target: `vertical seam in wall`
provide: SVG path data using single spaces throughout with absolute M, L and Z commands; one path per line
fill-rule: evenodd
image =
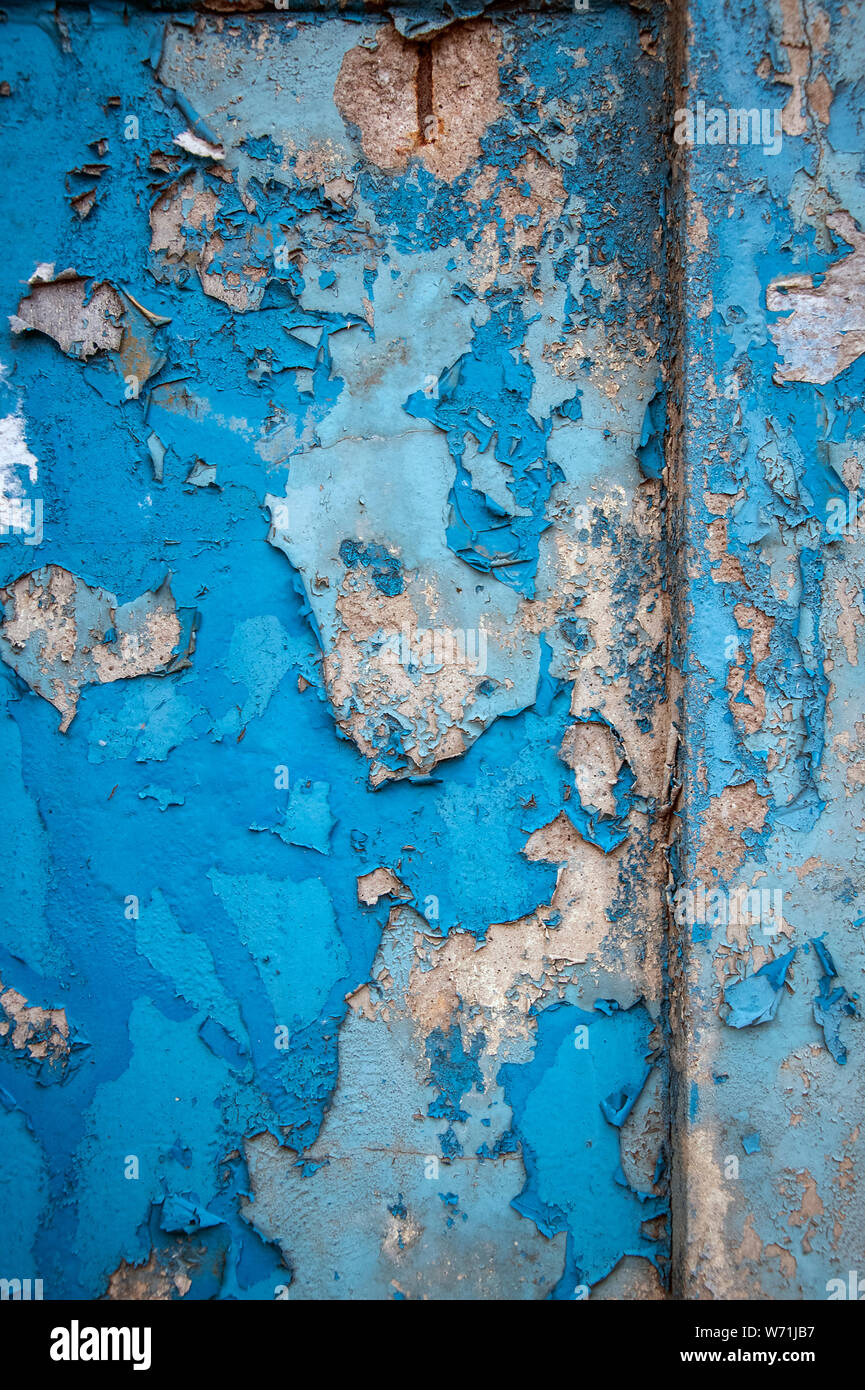
M 419 144 L 429 144 L 429 121 L 434 118 L 433 42 L 423 41 L 417 44 L 416 93 L 416 102 Z
M 667 481 L 666 525 L 669 640 L 667 677 L 670 718 L 678 723 L 678 741 L 673 760 L 670 794 L 669 875 L 666 911 L 664 1012 L 669 1051 L 669 1071 L 671 1294 L 678 1299 L 685 1297 L 688 1208 L 687 970 L 688 941 L 685 928 L 676 922 L 672 900 L 681 866 L 676 851 L 687 843 L 683 786 L 688 693 L 686 660 L 688 621 L 687 547 L 688 543 L 687 358 L 688 328 L 687 257 L 686 247 L 689 171 L 686 147 L 673 143 L 674 111 L 683 106 L 688 77 L 687 38 L 690 0 L 667 0 L 669 17 L 667 144 L 670 175 L 670 205 L 667 211 L 666 270 L 670 326 L 669 349 L 669 427 L 666 445 Z M 680 683 L 673 673 L 681 672 Z

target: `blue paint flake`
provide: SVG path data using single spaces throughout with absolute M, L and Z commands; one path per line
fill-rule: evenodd
M 731 1028 L 743 1028 L 765 1023 L 773 1020 L 776 1014 L 788 972 L 796 953 L 795 949 L 766 964 L 753 974 L 728 986 L 725 992 L 725 1001 L 730 1009 L 724 1022 Z

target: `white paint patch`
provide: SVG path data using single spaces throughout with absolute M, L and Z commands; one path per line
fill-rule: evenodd
M 174 138 L 173 143 L 179 146 L 193 155 L 220 160 L 224 158 L 225 152 L 222 147 L 214 144 L 188 130 L 184 130 Z
M 820 284 L 816 286 L 810 274 L 778 278 L 767 287 L 766 308 L 775 312 L 789 308 L 793 311 L 770 326 L 770 331 L 783 361 L 776 365 L 773 380 L 778 383 L 801 381 L 823 386 L 839 375 L 865 352 L 865 237 L 848 213 L 841 212 L 827 218 L 827 225 L 851 246 L 851 252 L 828 267 Z
M 19 530 L 29 506 L 32 516 L 32 503 L 25 503 L 24 474 L 32 487 L 38 482 L 38 460 L 29 448 L 26 439 L 26 422 L 20 408 L 7 415 L 0 417 L 0 536 L 8 531 Z M 0 363 L 0 387 L 4 384 L 9 370 Z

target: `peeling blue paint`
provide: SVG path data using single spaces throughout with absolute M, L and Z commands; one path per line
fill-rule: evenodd
M 855 1055 L 859 1013 L 818 933 L 829 927 L 848 983 L 861 973 L 858 625 L 865 608 L 855 551 L 865 358 L 848 354 L 856 323 L 822 342 L 802 290 L 862 281 L 855 52 L 862 21 L 831 0 L 803 35 L 781 7 L 688 5 L 691 33 L 677 37 L 660 7 L 501 9 L 474 0 L 297 14 L 174 14 L 112 4 L 56 10 L 32 0 L 1 25 L 8 250 L 2 266 L 4 482 L 19 510 L 42 504 L 42 533 L 0 535 L 4 908 L 0 963 L 2 1126 L 17 1172 L 0 1176 L 13 1218 L 0 1239 L 0 1274 L 36 1272 L 53 1296 L 239 1298 L 573 1297 L 664 1294 L 676 1259 L 669 1120 L 701 1130 L 680 1180 L 680 1286 L 696 1296 L 785 1296 L 792 1275 L 753 1270 L 745 1229 L 799 1261 L 796 1288 L 817 1295 L 838 1261 L 826 1213 L 844 1213 L 833 1156 L 855 1154 Z M 671 166 L 670 91 L 684 74 L 690 95 L 789 111 L 782 149 L 699 147 Z M 664 891 L 701 885 L 722 893 L 783 889 L 783 923 L 763 933 L 755 913 L 679 927 L 665 918 Z M 722 1262 L 701 1224 L 725 1142 L 749 1157 L 725 1208 Z M 824 1215 L 796 1224 L 810 1167 Z M 755 1082 L 772 1094 L 758 1135 L 749 1109 Z M 808 1126 L 806 1074 L 832 1137 Z M 792 77 L 792 56 L 808 49 L 810 83 Z M 433 65 L 432 96 L 418 90 L 420 54 Z

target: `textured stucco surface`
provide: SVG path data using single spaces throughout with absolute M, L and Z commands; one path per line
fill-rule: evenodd
M 195 1299 L 821 1297 L 860 1262 L 858 984 L 863 969 L 856 857 L 862 830 L 861 543 L 848 515 L 860 479 L 863 259 L 856 14 L 841 4 L 548 5 L 529 10 L 452 3 L 333 9 L 13 6 L 1 28 L 3 204 L 12 232 L 0 272 L 4 319 L 0 473 L 7 524 L 0 540 L 4 905 L 0 953 L 0 1196 L 14 1214 L 0 1234 L 0 1278 L 42 1278 L 46 1297 Z M 779 108 L 780 146 L 675 143 L 676 108 Z

